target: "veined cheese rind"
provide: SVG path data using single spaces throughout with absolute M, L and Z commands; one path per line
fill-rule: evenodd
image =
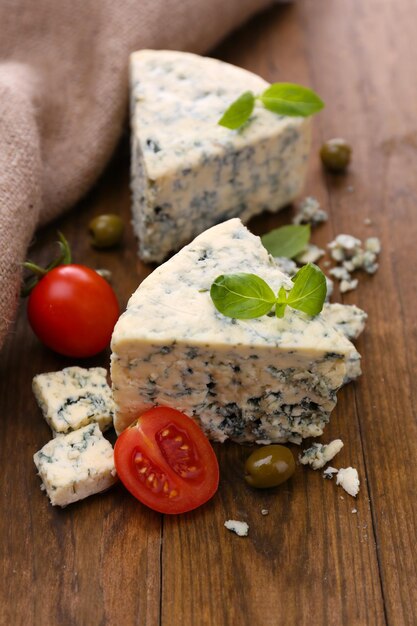
M 52 505 L 64 506 L 104 490 L 113 485 L 117 480 L 114 462 L 112 446 L 103 436 L 97 424 L 91 424 L 65 435 L 60 435 L 46 444 L 43 448 L 36 453 L 33 458 L 46 491 Z
M 257 94 L 268 88 L 268 83 L 255 74 L 215 59 L 182 52 L 162 50 L 142 50 L 132 54 L 130 60 L 132 147 L 131 183 L 133 198 L 133 226 L 139 241 L 139 256 L 146 261 L 161 262 L 172 250 L 177 250 L 207 228 L 237 215 L 244 221 L 265 210 L 277 211 L 298 196 L 303 186 L 310 143 L 310 121 L 304 118 L 284 117 L 267 110 L 257 103 L 249 123 L 235 131 L 218 125 L 218 121 L 229 105 L 245 91 L 252 90 Z
M 281 285 L 291 283 L 289 277 L 280 272 L 258 238 L 249 232 L 238 219 L 232 219 L 206 231 L 145 279 L 129 300 L 128 308 L 116 324 L 112 340 L 111 376 L 116 407 L 115 428 L 119 433 L 143 412 L 154 405 L 167 405 L 182 411 L 196 420 L 211 439 L 222 441 L 228 438 L 241 442 L 300 442 L 302 438 L 321 435 L 336 401 L 336 391 L 346 381 L 349 361 L 360 358 L 353 344 L 320 315 L 313 318 L 288 307 L 282 320 L 273 315 L 249 320 L 238 320 L 225 317 L 215 309 L 209 294 L 210 286 L 217 276 L 224 273 L 248 272 L 260 275 L 277 293 Z
M 114 410 L 114 403 L 111 391 L 106 379 L 107 373 L 104 368 L 97 367 L 88 369 L 75 366 L 58 371 L 40 374 L 34 377 L 32 385 L 33 392 L 47 422 L 54 433 L 66 433 L 80 428 L 91 423 L 97 423 L 102 431 L 108 428 L 113 424 Z

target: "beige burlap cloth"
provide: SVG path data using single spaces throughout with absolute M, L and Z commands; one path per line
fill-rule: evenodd
M 3 0 L 0 4 L 0 347 L 13 319 L 17 304 L 21 274 L 20 267 L 35 229 L 73 205 L 95 181 L 110 157 L 120 135 L 126 116 L 128 96 L 128 56 L 131 51 L 141 48 L 168 48 L 205 53 L 230 31 L 269 4 L 272 0 Z

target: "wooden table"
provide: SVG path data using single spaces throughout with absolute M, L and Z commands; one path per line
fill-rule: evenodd
M 63 510 L 52 508 L 40 490 L 31 455 L 49 439 L 50 434 L 31 393 L 31 379 L 37 373 L 59 369 L 73 362 L 45 350 L 29 330 L 23 305 L 2 355 L 0 367 L 1 399 L 1 564 L 0 625 L 96 625 L 197 626 L 404 625 L 417 624 L 416 519 L 416 414 L 417 330 L 416 326 L 417 152 L 417 12 L 414 0 L 375 0 L 344 2 L 340 0 L 298 0 L 293 6 L 277 7 L 251 21 L 215 52 L 221 58 L 263 75 L 266 79 L 291 81 L 313 86 L 328 104 L 314 122 L 315 136 L 306 193 L 316 196 L 330 213 L 329 222 L 314 232 L 313 241 L 323 246 L 339 233 L 381 237 L 383 248 L 379 272 L 373 277 L 361 276 L 359 288 L 340 299 L 364 307 L 369 315 L 368 328 L 357 344 L 363 356 L 363 378 L 344 389 L 322 441 L 341 436 L 345 445 L 335 465 L 358 467 L 361 491 L 356 501 L 319 473 L 299 467 L 292 481 L 277 490 L 259 492 L 248 489 L 242 479 L 242 467 L 249 448 L 228 444 L 215 446 L 222 472 L 219 492 L 211 502 L 195 512 L 177 517 L 164 517 L 142 507 L 121 486 Z M 69 237 L 76 261 L 110 269 L 121 305 L 151 269 L 137 261 L 133 234 L 129 227 L 122 250 L 102 253 L 90 248 L 85 229 L 92 215 L 119 210 L 129 220 L 128 152 L 125 141 L 99 184 L 75 210 L 38 234 L 31 256 L 46 262 L 58 227 Z M 337 177 L 324 176 L 316 152 L 323 139 L 342 135 L 351 142 L 355 153 L 349 175 Z M 250 224 L 256 234 L 290 221 L 290 208 L 276 217 L 265 215 Z M 224 529 L 223 522 L 231 517 L 249 522 L 249 536 L 242 539 Z M 87 361 L 87 365 L 108 365 L 108 353 Z

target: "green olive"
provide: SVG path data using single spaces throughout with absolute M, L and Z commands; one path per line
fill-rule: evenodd
M 323 165 L 329 170 L 333 172 L 341 172 L 345 171 L 349 164 L 351 159 L 352 150 L 350 145 L 342 138 L 335 138 L 329 140 L 323 144 L 320 150 L 320 155 Z
M 268 445 L 261 448 L 256 449 L 248 458 L 245 464 L 245 480 L 251 486 L 257 488 L 265 488 L 277 486 L 289 479 L 293 474 L 295 470 L 295 463 L 294 458 L 291 452 L 287 447 L 280 445 Z
M 89 223 L 89 231 L 92 237 L 92 246 L 99 248 L 107 248 L 115 246 L 120 243 L 123 235 L 124 228 L 124 224 L 122 220 L 118 215 L 112 214 L 104 214 L 96 217 Z

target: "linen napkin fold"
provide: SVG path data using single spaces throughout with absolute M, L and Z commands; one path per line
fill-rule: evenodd
M 166 48 L 204 53 L 253 14 L 271 4 L 271 0 L 116 0 L 74 0 L 70 2 L 53 0 L 3 0 L 0 5 L 0 347 L 13 319 L 17 305 L 21 274 L 21 265 L 36 227 L 47 222 L 76 203 L 94 183 L 109 159 L 121 133 L 127 112 L 128 90 L 128 59 L 130 52 L 142 48 Z

